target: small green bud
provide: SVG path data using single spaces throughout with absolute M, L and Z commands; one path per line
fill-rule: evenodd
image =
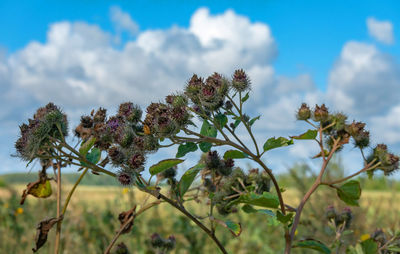
M 329 220 L 333 220 L 334 218 L 335 220 L 336 214 L 337 216 L 336 211 L 333 205 L 330 206 L 329 205 L 325 211 L 325 217 Z
M 297 112 L 297 116 L 296 116 L 298 120 L 307 120 L 311 118 L 311 111 L 309 107 L 306 103 L 302 103 L 302 104 L 298 111 Z
M 153 233 L 151 236 L 151 244 L 153 248 L 158 248 L 163 247 L 164 243 L 164 241 L 161 236 L 157 233 Z

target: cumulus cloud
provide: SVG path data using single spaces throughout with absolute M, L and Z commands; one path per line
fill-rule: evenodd
M 112 22 L 113 22 L 116 29 L 118 33 L 125 31 L 126 31 L 132 36 L 136 35 L 139 30 L 139 27 L 137 23 L 133 21 L 129 13 L 122 11 L 120 7 L 116 6 L 114 6 L 110 8 L 110 17 Z
M 15 87 L 28 91 L 40 102 L 44 103 L 51 99 L 69 107 L 87 107 L 91 105 L 113 106 L 123 100 L 132 100 L 143 105 L 182 87 L 186 81 L 194 72 L 207 75 L 214 71 L 230 74 L 236 67 L 250 68 L 257 66 L 265 67 L 269 65 L 276 54 L 276 47 L 270 29 L 266 24 L 252 23 L 246 18 L 229 11 L 219 15 L 210 15 L 207 9 L 202 8 L 194 13 L 189 28 L 174 27 L 164 30 L 147 30 L 137 34 L 137 39 L 126 42 L 120 50 L 112 46 L 112 35 L 102 30 L 98 26 L 80 22 L 62 22 L 51 25 L 45 43 L 31 42 L 23 49 L 11 56 L 8 62 L 12 75 L 11 79 Z M 128 20 L 128 16 L 115 6 L 110 11 L 116 16 L 122 16 L 124 20 Z M 213 28 L 211 32 L 203 27 L 203 23 Z
M 367 22 L 368 31 L 370 36 L 379 41 L 386 44 L 394 44 L 393 25 L 390 21 L 382 21 L 378 20 L 373 17 L 369 17 L 366 22 Z
M 377 138 L 375 142 L 382 142 L 393 145 L 400 143 L 400 103 L 391 108 L 388 113 L 382 116 L 376 116 L 372 117 L 370 121 L 371 125 L 371 131 L 373 135 Z
M 275 40 L 268 25 L 264 23 L 253 22 L 231 10 L 212 16 L 207 8 L 200 8 L 192 16 L 188 27 L 173 26 L 167 29 L 155 29 L 140 31 L 130 15 L 113 6 L 110 10 L 111 19 L 115 26 L 117 35 L 125 31 L 134 36 L 115 48 L 114 40 L 116 35 L 105 31 L 96 25 L 80 22 L 58 22 L 51 25 L 44 43 L 32 41 L 22 49 L 6 57 L 0 58 L 0 98 L 6 105 L 0 109 L 0 140 L 4 141 L 0 147 L 0 151 L 11 151 L 14 134 L 2 130 L 17 129 L 17 125 L 31 115 L 36 107 L 51 101 L 57 102 L 75 120 L 79 119 L 79 115 L 99 106 L 114 108 L 123 101 L 132 101 L 145 107 L 150 101 L 158 101 L 168 94 L 182 89 L 187 79 L 194 73 L 206 76 L 216 71 L 228 76 L 237 68 L 245 68 L 252 81 L 252 100 L 245 105 L 252 117 L 262 114 L 261 118 L 254 126 L 255 134 L 261 145 L 266 137 L 296 135 L 307 128 L 295 120 L 295 111 L 303 101 L 311 105 L 328 101 L 332 108 L 350 112 L 355 116 L 373 116 L 368 120 L 379 130 L 385 127 L 384 122 L 390 119 L 390 131 L 385 134 L 384 139 L 400 142 L 395 130 L 398 126 L 399 112 L 398 105 L 400 76 L 399 65 L 392 57 L 381 52 L 373 45 L 352 41 L 345 44 L 329 76 L 327 92 L 318 91 L 311 76 L 305 73 L 292 77 L 282 76 L 276 73 L 273 64 L 278 52 Z M 288 153 L 295 158 L 308 158 L 315 152 L 298 145 L 290 148 Z M 271 162 L 272 167 L 287 166 L 288 154 L 272 153 Z M 247 144 L 251 141 L 244 132 L 239 132 Z
M 335 108 L 352 113 L 353 116 L 366 117 L 373 115 L 383 114 L 396 104 L 400 95 L 400 65 L 391 56 L 381 52 L 373 45 L 354 41 L 350 41 L 345 44 L 340 54 L 339 58 L 336 62 L 330 73 L 327 92 L 327 99 L 331 101 Z

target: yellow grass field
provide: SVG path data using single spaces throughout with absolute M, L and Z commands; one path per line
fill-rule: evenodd
M 133 206 L 141 204 L 147 195 L 133 188 L 111 187 L 78 186 L 64 219 L 62 235 L 63 253 L 100 253 L 107 245 L 119 226 L 117 217 L 120 212 L 128 210 Z M 30 249 L 34 246 L 35 227 L 41 219 L 55 217 L 55 190 L 49 199 L 37 199 L 29 195 L 26 202 L 22 207 L 18 204 L 24 185 L 13 185 L 13 192 L 5 188 L 0 188 L 0 217 L 5 215 L 5 220 L 0 223 L 0 253 L 30 253 Z M 137 218 L 135 222 L 135 226 L 131 233 L 122 236 L 120 240 L 125 242 L 133 253 L 147 253 L 148 247 L 146 243 L 152 233 L 157 232 L 166 237 L 173 234 L 177 239 L 177 246 L 173 253 L 217 253 L 213 244 L 202 231 L 198 229 L 175 209 L 166 204 L 160 204 Z M 217 229 L 217 233 L 231 253 L 280 253 L 283 246 L 282 231 L 281 227 L 273 224 L 264 214 L 248 214 L 241 212 L 228 216 L 230 220 L 241 222 L 244 231 L 238 239 L 234 237 L 222 227 Z M 396 201 L 400 198 L 400 193 L 388 191 L 363 191 L 360 201 L 360 207 L 353 208 L 354 217 L 352 242 L 357 242 L 363 234 L 370 233 L 377 228 L 400 228 L 400 204 Z M 323 216 L 325 208 L 334 200 L 333 193 L 322 188 L 311 199 L 305 210 L 302 218 L 304 222 L 315 220 L 312 226 L 316 231 L 310 231 L 310 225 L 299 226 L 298 238 L 304 238 L 311 237 L 318 234 L 318 238 L 328 243 L 332 237 L 324 233 L 326 225 Z M 300 193 L 294 189 L 289 189 L 284 192 L 284 198 L 289 205 L 296 206 L 299 201 Z M 192 202 L 186 208 L 200 216 L 206 214 L 205 206 Z M 50 232 L 49 240 L 38 253 L 52 253 L 52 246 L 55 232 Z M 63 188 L 63 200 L 72 186 L 66 184 Z M 340 208 L 346 206 L 339 201 L 335 201 L 334 205 Z M 307 253 L 296 249 L 294 253 Z M 221 220 L 226 218 L 220 215 Z

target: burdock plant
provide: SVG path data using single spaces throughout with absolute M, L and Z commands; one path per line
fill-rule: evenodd
M 53 168 L 56 176 L 57 192 L 57 213 L 55 217 L 41 222 L 37 229 L 36 246 L 32 251 L 37 251 L 46 241 L 49 230 L 57 224 L 56 234 L 55 253 L 59 252 L 61 227 L 71 196 L 82 179 L 90 170 L 93 174 L 110 176 L 125 186 L 129 186 L 156 198 L 155 202 L 144 201 L 119 215 L 120 228 L 104 252 L 109 254 L 120 235 L 129 232 L 134 225 L 134 220 L 149 209 L 163 203 L 169 204 L 208 235 L 222 253 L 228 253 L 216 233 L 219 228 L 226 229 L 238 238 L 242 230 L 241 224 L 227 219 L 226 215 L 239 212 L 254 213 L 263 212 L 275 218 L 283 227 L 285 243 L 281 250 L 289 254 L 293 248 L 312 248 L 328 254 L 335 246 L 327 246 L 316 239 L 299 240 L 296 230 L 300 222 L 303 209 L 312 194 L 322 185 L 329 186 L 345 204 L 352 206 L 358 205 L 361 189 L 359 182 L 351 179 L 365 171 L 371 178 L 377 170 L 389 175 L 399 168 L 399 157 L 390 152 L 386 145 L 380 144 L 371 149 L 369 133 L 362 122 L 349 122 L 345 114 L 330 111 L 324 104 L 311 108 L 304 102 L 297 111 L 297 119 L 308 124 L 310 129 L 299 135 L 284 137 L 270 137 L 260 145 L 253 133 L 253 126 L 261 116 L 251 116 L 243 110 L 251 94 L 250 79 L 243 70 L 236 70 L 230 80 L 217 72 L 206 78 L 193 75 L 188 81 L 183 91 L 166 96 L 165 100 L 151 103 L 144 111 L 132 102 L 123 102 L 115 115 L 107 116 L 107 109 L 100 108 L 82 117 L 74 132 L 79 141 L 75 146 L 66 139 L 68 123 L 60 108 L 51 103 L 39 109 L 28 123 L 20 126 L 21 134 L 15 145 L 19 157 L 26 161 L 40 160 L 42 166 L 38 181 L 29 184 L 23 195 L 24 200 L 28 194 L 43 198 L 51 195 L 50 179 L 47 175 L 47 169 Z M 282 195 L 284 188 L 280 186 L 273 171 L 262 158 L 270 150 L 291 145 L 304 140 L 313 140 L 318 144 L 320 152 L 313 157 L 321 161 L 321 167 L 313 183 L 298 204 L 287 204 Z M 363 168 L 343 178 L 327 181 L 325 175 L 332 157 L 347 145 L 351 145 L 360 150 Z M 76 165 L 83 172 L 61 205 L 61 168 Z M 327 211 L 327 217 L 339 233 L 351 226 L 352 213 L 348 207 L 339 213 L 331 206 Z M 151 236 L 151 246 L 158 251 L 167 252 L 174 248 L 176 240 L 172 235 L 166 240 L 156 233 Z M 188 156 L 199 149 L 204 153 L 198 163 L 178 177 L 177 166 Z M 166 159 L 150 166 L 146 164 L 147 159 L 161 149 L 177 149 L 175 158 Z M 200 202 L 204 206 L 208 206 L 207 213 L 194 215 L 185 208 L 190 201 Z M 236 166 L 235 160 L 251 160 L 259 167 L 246 171 Z M 238 135 L 239 130 L 245 131 L 249 137 L 250 142 L 244 142 Z M 129 253 L 124 243 L 115 246 L 120 253 Z M 227 148 L 223 154 L 218 149 L 223 146 Z M 391 246 L 386 241 L 382 250 Z M 200 126 L 194 125 L 200 121 Z

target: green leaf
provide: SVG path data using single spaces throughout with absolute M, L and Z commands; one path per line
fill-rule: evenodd
M 285 215 L 282 214 L 281 211 L 278 210 L 276 216 L 278 221 L 279 221 L 284 224 L 288 223 L 292 218 L 294 214 L 293 213 L 289 213 Z
M 258 116 L 253 118 L 249 121 L 249 125 L 252 126 L 253 125 L 255 121 L 259 120 L 261 116 Z
M 199 147 L 202 152 L 206 152 L 210 151 L 210 150 L 212 146 L 212 144 L 207 142 L 201 142 L 199 145 Z
M 266 209 L 260 209 L 256 211 L 260 212 L 258 213 L 262 213 L 270 216 L 275 218 L 276 217 L 273 211 Z
M 275 213 L 271 210 L 267 209 L 256 209 L 252 206 L 247 204 L 245 204 L 242 208 L 243 211 L 247 213 L 259 213 L 268 215 L 275 218 L 276 217 Z
M 310 239 L 312 240 L 304 240 L 300 241 L 293 245 L 294 249 L 296 247 L 312 249 L 317 251 L 321 253 L 330 254 L 331 252 L 329 248 L 326 245 L 319 241 Z
M 149 169 L 151 175 L 155 175 L 164 171 L 165 170 L 175 166 L 183 162 L 185 160 L 177 159 L 168 159 L 160 161 L 156 164 L 152 165 Z
M 357 180 L 352 180 L 347 182 L 338 188 L 337 189 L 337 194 L 339 198 L 347 204 L 350 205 L 354 206 L 358 206 L 358 199 L 360 198 L 361 194 L 361 189 L 360 184 Z
M 366 240 L 362 242 L 361 243 L 362 249 L 364 253 L 365 254 L 374 254 L 378 253 L 378 246 L 376 242 L 372 239 L 371 238 Z
M 242 207 L 242 210 L 247 213 L 256 213 L 258 210 L 253 207 L 253 206 L 246 204 Z
M 227 124 L 228 120 L 227 116 L 225 114 L 221 113 L 220 113 L 215 116 L 215 118 L 216 122 L 219 128 L 221 128 L 221 129 Z
M 242 100 L 242 104 L 243 103 L 247 101 L 249 97 L 249 93 L 245 93 L 247 94 L 242 98 L 241 102 Z
M 200 133 L 201 135 L 215 138 L 217 135 L 217 131 L 215 127 L 211 125 L 210 124 L 207 120 L 204 120 L 202 125 Z
M 234 236 L 238 237 L 241 233 L 242 232 L 242 228 L 240 223 L 236 223 L 232 221 L 229 220 L 225 221 L 225 223 L 226 226 Z
M 400 252 L 400 247 L 394 246 L 390 246 L 388 247 L 387 247 L 384 249 L 395 252 Z
M 87 152 L 86 156 L 85 156 L 87 160 L 93 164 L 97 164 L 99 161 L 101 157 L 101 150 L 98 148 L 92 148 L 92 149 L 88 154 Z M 82 161 L 81 160 L 81 165 L 85 167 L 86 167 L 90 166 L 86 163 Z
M 233 126 L 234 124 L 234 129 L 238 127 L 237 126 L 242 122 L 240 121 L 242 120 L 238 119 L 234 122 Z
M 283 137 L 278 137 L 280 138 L 271 137 L 273 138 L 268 139 L 265 143 L 263 147 L 264 149 L 264 151 L 266 151 L 277 148 L 286 146 L 291 145 L 293 144 L 293 140 L 289 140 Z
M 91 137 L 90 139 L 83 143 L 81 145 L 79 149 L 80 154 L 84 156 L 86 156 L 86 155 L 93 146 L 95 143 L 96 139 L 95 137 Z
M 311 139 L 311 140 L 316 138 L 318 134 L 318 131 L 316 130 L 308 130 L 308 131 L 298 136 L 293 136 L 290 138 L 304 140 Z
M 223 156 L 225 160 L 228 159 L 240 159 L 248 157 L 243 152 L 236 150 L 229 150 L 225 152 L 224 156 Z
M 87 154 L 86 157 L 87 160 L 94 164 L 97 164 L 99 161 L 101 157 L 101 150 L 98 148 L 93 148 L 90 153 Z
M 240 196 L 239 198 L 229 203 L 228 205 L 232 205 L 241 203 L 246 204 L 257 206 L 259 206 L 269 208 L 278 208 L 279 204 L 279 201 L 277 196 L 268 192 L 264 192 L 262 195 L 251 192 Z
M 198 148 L 196 144 L 192 142 L 186 142 L 188 143 L 179 145 L 177 155 L 176 153 L 176 158 L 179 158 L 185 156 L 187 153 L 196 151 Z
M 197 165 L 191 168 L 184 173 L 181 178 L 178 184 L 179 192 L 181 196 L 182 198 L 186 192 L 189 188 L 193 182 L 199 171 L 203 169 L 206 166 L 203 164 L 197 164 Z
M 209 128 L 210 128 L 210 125 L 207 120 L 204 120 L 201 128 L 200 133 L 202 135 L 207 136 Z

